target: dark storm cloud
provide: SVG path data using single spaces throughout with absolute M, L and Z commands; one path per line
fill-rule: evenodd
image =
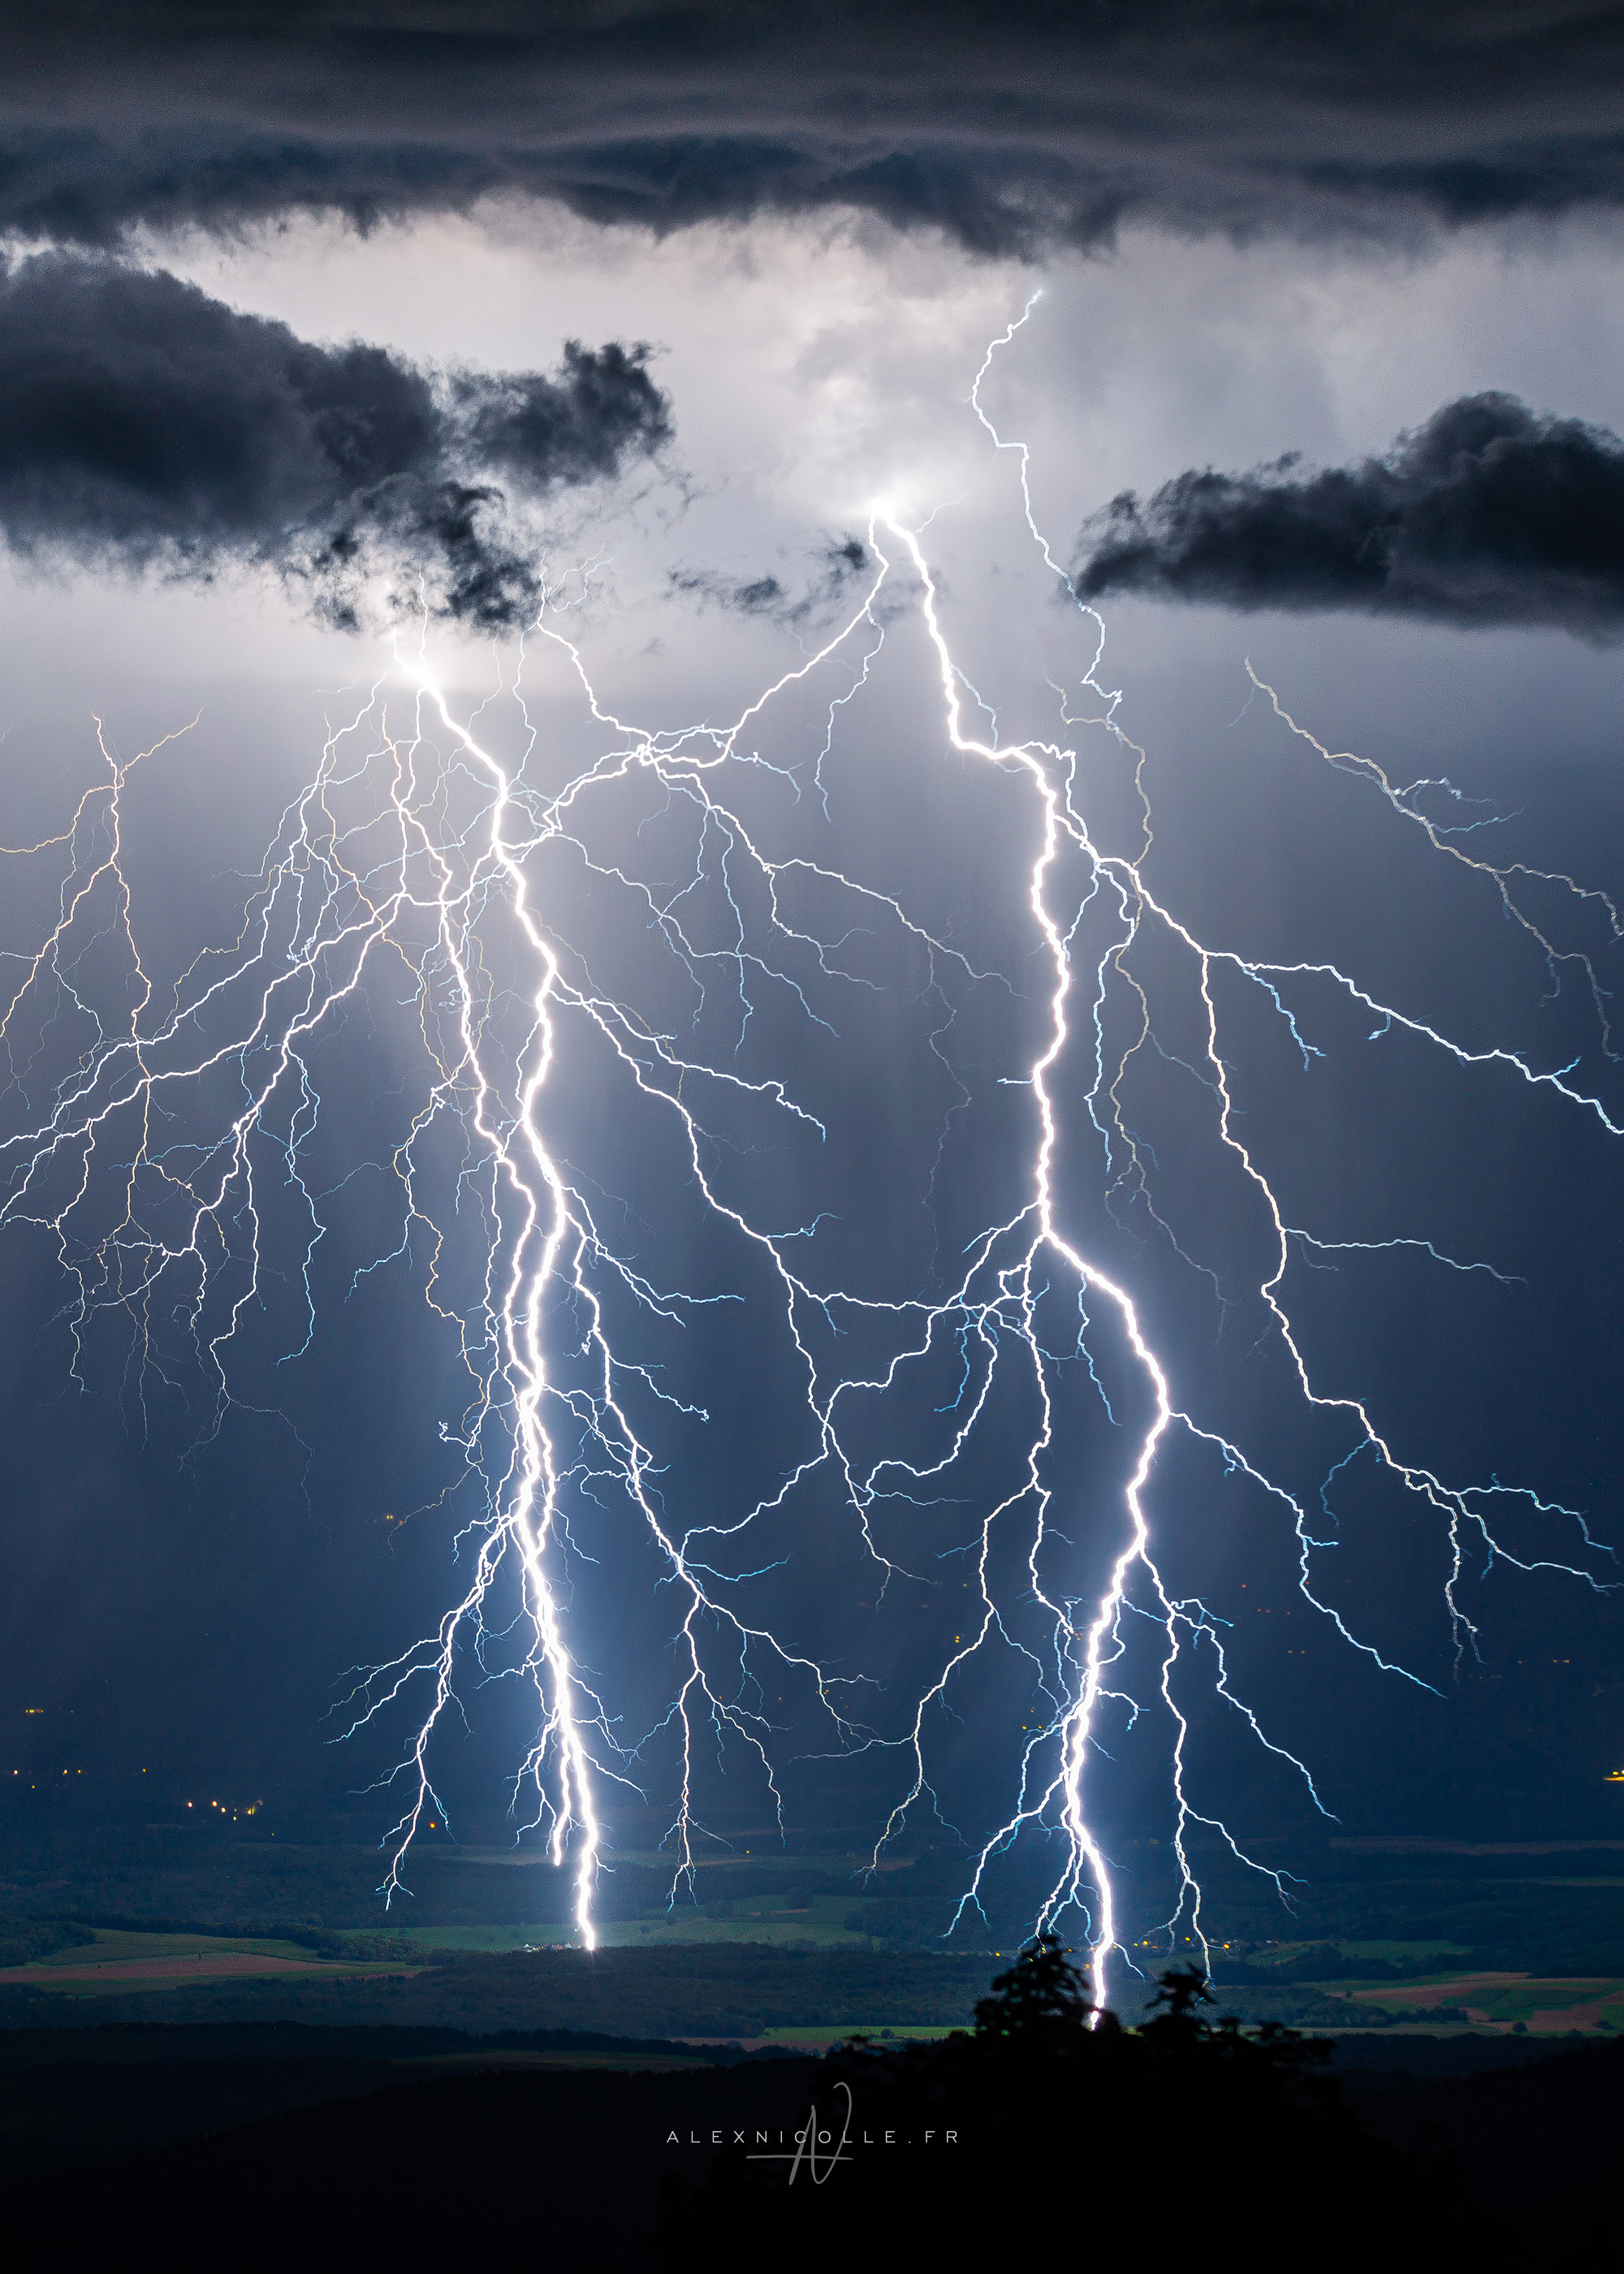
M 1462 624 L 1553 624 L 1592 639 L 1615 637 L 1624 627 L 1624 441 L 1605 428 L 1537 414 L 1508 395 L 1485 393 L 1447 404 L 1384 456 L 1349 467 L 1299 473 L 1294 456 L 1241 476 L 1190 470 L 1163 486 L 1145 505 L 1127 493 L 1086 528 L 1076 586 L 1086 598 L 1131 591 L 1243 608 L 1348 609 L 1408 614 Z
M 731 612 L 753 615 L 775 615 L 790 599 L 778 576 L 768 574 L 751 579 L 733 579 L 712 570 L 673 569 L 668 573 L 671 588 L 684 597 L 720 606 Z
M 0 21 L 0 230 L 109 245 L 133 225 L 232 227 L 303 209 L 342 212 L 361 223 L 513 192 L 558 200 L 590 219 L 671 228 L 713 217 L 853 207 L 904 226 L 935 225 L 972 248 L 998 253 L 1105 242 L 1125 218 L 1196 230 L 1387 230 L 1618 206 L 1624 192 L 1624 12 L 1590 0 L 833 0 L 791 8 L 758 0 L 356 0 L 356 4 L 208 4 L 198 0 L 57 0 Z
M 748 616 L 763 617 L 779 625 L 796 626 L 844 601 L 851 579 L 870 567 L 868 551 L 861 540 L 850 535 L 821 549 L 822 572 L 798 594 L 790 591 L 777 575 L 767 572 L 750 578 L 733 578 L 715 570 L 679 568 L 669 571 L 668 579 L 672 590 L 688 599 Z
M 558 373 L 455 374 L 439 380 L 377 347 L 313 345 L 281 323 L 235 312 L 188 283 L 98 257 L 40 254 L 0 273 L 0 531 L 15 553 L 39 558 L 110 559 L 206 576 L 229 561 L 264 563 L 306 584 L 319 610 L 338 621 L 355 621 L 363 580 L 381 566 L 420 574 L 432 607 L 478 626 L 509 626 L 535 603 L 533 571 L 501 534 L 502 484 L 527 497 L 613 473 L 629 453 L 654 449 L 669 433 L 666 406 L 636 350 L 568 346 Z

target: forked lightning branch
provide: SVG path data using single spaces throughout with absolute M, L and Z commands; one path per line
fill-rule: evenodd
M 334 1172 L 323 1061 L 338 1029 L 391 1011 L 399 1121 L 368 1166 L 387 1186 L 396 1233 L 356 1270 L 412 1277 L 461 1364 L 462 1404 L 446 1417 L 458 1576 L 439 1623 L 353 1689 L 349 1733 L 396 1731 L 385 1895 L 403 1886 L 414 1839 L 444 1811 L 436 1765 L 479 1681 L 527 1683 L 535 1735 L 513 1789 L 515 1822 L 548 1841 L 588 1946 L 617 1792 L 669 1805 L 675 1885 L 705 1852 L 703 1787 L 719 1762 L 786 1818 L 785 1692 L 805 1698 L 826 1758 L 889 1761 L 895 1798 L 873 1828 L 874 1858 L 921 1818 L 951 1818 L 936 1747 L 996 1660 L 1024 1683 L 1023 1725 L 979 1722 L 977 1749 L 1006 1796 L 968 1847 L 944 1934 L 980 1902 L 989 1871 L 1023 1841 L 1051 1859 L 1030 1924 L 1088 1940 L 1101 1996 L 1120 1919 L 1094 1791 L 1109 1748 L 1140 1717 L 1162 1733 L 1179 1930 L 1205 1940 L 1196 1834 L 1247 1857 L 1244 1830 L 1191 1754 L 1188 1678 L 1325 1807 L 1312 1773 L 1232 1686 L 1229 1633 L 1158 1540 L 1158 1482 L 1173 1443 L 1251 1485 L 1289 1539 L 1304 1608 L 1386 1679 L 1416 1682 L 1324 1586 L 1326 1494 L 1356 1458 L 1380 1469 L 1438 1531 L 1457 1653 L 1476 1638 L 1459 1582 L 1469 1554 L 1607 1585 L 1610 1553 L 1530 1482 L 1445 1478 L 1365 1403 L 1317 1382 L 1289 1300 L 1294 1253 L 1421 1246 L 1440 1270 L 1485 1269 L 1416 1236 L 1318 1241 L 1276 1195 L 1234 1100 L 1245 1043 L 1234 990 L 1266 1006 L 1308 1065 L 1317 1014 L 1348 1009 L 1440 1055 L 1464 1084 L 1531 1083 L 1616 1137 L 1620 1126 L 1575 1074 L 1504 1045 L 1459 1042 L 1331 962 L 1259 962 L 1237 938 L 1204 937 L 1149 882 L 1150 808 L 1132 843 L 1104 842 L 1061 699 L 1056 740 L 1002 742 L 955 659 L 926 523 L 886 507 L 868 527 L 864 588 L 825 641 L 724 723 L 661 726 L 617 717 L 594 681 L 588 576 L 552 591 L 499 696 L 463 716 L 410 643 L 328 737 L 312 779 L 285 811 L 232 931 L 162 983 L 151 977 L 124 844 L 137 768 L 102 739 L 102 770 L 57 832 L 4 854 L 12 875 L 60 883 L 41 937 L 5 945 L 0 1220 L 49 1240 L 66 1286 L 59 1325 L 72 1379 L 86 1388 L 119 1337 L 118 1387 L 135 1427 L 153 1397 L 190 1399 L 205 1441 L 232 1426 L 248 1346 L 272 1293 L 299 1319 L 280 1362 L 316 1364 L 326 1329 L 316 1290 L 359 1172 Z M 999 1193 L 939 1289 L 832 1284 L 819 1272 L 816 1221 L 792 1221 L 735 1169 L 744 1129 L 823 1141 L 827 1108 L 809 1099 L 793 1035 L 836 1040 L 852 936 L 882 937 L 929 976 L 945 1029 L 959 999 L 1013 1005 L 1013 994 L 912 905 L 906 846 L 895 848 L 893 892 L 771 840 L 741 785 L 760 782 L 763 736 L 790 699 L 827 709 L 821 767 L 860 727 L 905 621 L 928 644 L 933 733 L 955 765 L 998 770 L 1025 801 L 1033 858 L 1009 873 L 1010 914 L 1042 977 L 1038 1047 L 1002 1080 L 1021 1097 Z M 1137 1061 L 1154 1052 L 1169 971 L 1201 1006 L 1185 1121 L 1253 1192 L 1269 1231 L 1254 1297 L 1288 1358 L 1291 1394 L 1339 1442 L 1318 1501 L 1277 1473 L 1269 1445 L 1241 1442 L 1157 1346 L 1130 1263 L 1089 1252 L 1056 1163 L 1092 1160 L 1102 1194 L 1136 1194 L 1169 1252 L 1193 1245 L 1152 1195 L 1156 1133 L 1124 1109 Z M 794 1520 L 843 1527 L 882 1613 L 906 1570 L 883 1518 L 898 1500 L 938 1530 L 970 1608 L 923 1683 L 858 1669 L 849 1649 L 813 1650 L 771 1610 Z M 710 1409 L 661 1362 L 664 1346 L 691 1352 L 745 1298 L 774 1312 L 786 1455 L 770 1493 L 695 1510 L 682 1490 L 681 1446 Z M 632 1102 L 736 1268 L 734 1286 L 666 1284 L 648 1265 L 615 1177 L 560 1138 L 566 1059 Z M 1606 1045 L 1606 993 L 1591 958 L 1550 930 L 1553 905 L 1620 930 L 1613 904 L 1575 883 L 1481 860 L 1372 763 L 1320 744 L 1274 703 L 1306 756 L 1381 796 L 1440 863 L 1463 864 L 1549 963 L 1589 987 Z M 613 1632 L 583 1631 L 581 1577 L 619 1540 L 651 1582 L 673 1668 L 665 1704 L 634 1724 Z M 1109 1339 L 1138 1378 L 1138 1418 L 1118 1491 L 1069 1487 L 1056 1424 L 1083 1380 L 1102 1431 L 1119 1426 L 1096 1361 Z M 644 874 L 616 817 L 638 785 L 688 829 L 691 876 Z M 673 1020 L 618 976 L 617 926 L 700 1004 L 725 993 L 734 1023 Z M 1018 469 L 1022 514 L 1041 560 L 1059 575 L 1033 513 L 1027 451 L 996 432 L 980 392 L 1032 309 L 987 350 L 972 403 L 999 465 Z M 525 707 L 541 674 L 566 686 L 590 755 L 564 767 Z M 1081 689 L 1132 785 L 1141 761 L 1090 667 Z M 573 936 L 564 868 L 594 892 L 594 938 Z M 1148 1688 L 1128 1668 L 1147 1622 L 1156 1638 Z M 753 1019 L 780 1055 L 765 1072 L 741 1040 Z M 1104 628 L 1081 611 L 1096 668 Z M 956 1394 L 924 1395 L 948 1364 Z M 937 1442 L 920 1449 L 921 1397 Z

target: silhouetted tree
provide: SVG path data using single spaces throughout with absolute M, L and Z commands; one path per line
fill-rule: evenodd
M 1069 1962 L 1056 1934 L 1045 1933 L 1025 1948 L 1011 1969 L 994 1978 L 989 1995 L 978 2001 L 975 2009 L 975 2034 L 985 2041 L 1019 2041 L 1024 2046 L 1040 2044 L 1070 2044 L 1096 2013 L 1080 1974 Z
M 915 2266 L 979 2267 L 982 2239 L 995 2236 L 1000 2261 L 1019 2266 L 1056 2243 L 1095 2255 L 1114 2252 L 1140 2274 L 1213 2255 L 1264 2268 L 1442 2270 L 1470 2263 L 1477 2274 L 1507 2274 L 1522 2262 L 1502 2231 L 1465 2204 L 1453 2172 L 1440 2158 L 1404 2155 L 1371 2137 L 1347 2110 L 1327 2066 L 1331 2047 L 1274 2026 L 1246 2030 L 1230 2016 L 1210 2022 L 1202 1976 L 1187 1969 L 1165 1972 L 1150 2019 L 1131 2030 L 1093 2006 L 1084 1979 L 1052 1934 L 1032 1943 L 977 2005 L 974 2030 L 901 2048 L 854 2038 L 816 2067 L 810 2100 L 828 2142 L 817 2164 L 750 2161 L 748 2148 L 718 2153 L 704 2187 L 671 2190 L 659 2241 L 673 2270 L 831 2268 L 846 2253 L 867 2264 L 891 2250 Z M 831 2164 L 850 2092 L 849 2160 Z

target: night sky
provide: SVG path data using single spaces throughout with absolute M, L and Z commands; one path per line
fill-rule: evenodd
M 1070 786 L 1046 906 L 1066 936 L 1069 1035 L 1048 1074 L 1063 1239 L 1125 1293 L 1184 1415 L 1159 1440 L 1143 1500 L 1159 1575 L 1135 1566 L 1094 1714 L 1085 1811 L 1107 1854 L 1173 1824 L 1181 1715 L 1192 1856 L 1218 1820 L 1278 1860 L 1325 1830 L 1617 1834 L 1621 814 L 1619 633 L 1624 628 L 1624 11 L 1574 5 L 58 7 L 0 34 L 0 1299 L 5 1353 L 0 1701 L 28 1781 L 79 1770 L 109 1818 L 206 1793 L 387 1831 L 410 1700 L 345 1741 L 355 1670 L 404 1651 L 461 1597 L 495 1505 L 514 1378 L 498 1364 L 490 1435 L 463 1456 L 484 1256 L 513 1219 L 489 1216 L 466 1086 L 425 1127 L 414 1214 L 399 1156 L 455 1020 L 454 975 L 420 907 L 335 1005 L 252 1138 L 259 1269 L 245 1183 L 222 1204 L 206 1299 L 178 1261 L 139 1302 L 128 1295 L 184 1215 L 229 1080 L 110 1116 L 90 1170 L 37 1133 L 131 1033 L 222 970 L 322 762 L 350 881 L 387 877 L 389 754 L 410 747 L 433 843 L 465 866 L 491 808 L 458 726 L 525 787 L 521 874 L 556 966 L 555 1056 L 534 1109 L 598 1243 L 574 1289 L 555 1275 L 540 1308 L 562 1529 L 548 1548 L 568 1650 L 600 1701 L 597 1805 L 638 1825 L 673 1820 L 685 1596 L 591 1421 L 590 1284 L 672 1536 L 697 1549 L 728 1616 L 701 1618 L 719 1704 L 694 1717 L 695 1818 L 724 1835 L 766 1825 L 765 1733 L 791 1830 L 838 1825 L 872 1841 L 912 1781 L 902 1739 L 984 1599 L 987 1639 L 925 1713 L 910 1836 L 960 1837 L 972 1858 L 1018 1806 L 1022 1750 L 1057 1713 L 1042 1588 L 1081 1631 L 1125 1541 L 1124 1493 L 1156 1409 L 1114 1297 L 1038 1243 L 1027 1307 L 941 1309 L 928 1360 L 887 1373 L 989 1228 L 1028 1206 L 1055 972 L 1033 908 L 1041 779 Z M 495 1601 L 433 1744 L 434 1808 L 492 1837 L 538 1735 L 514 1596 Z M 534 1046 L 535 946 L 511 875 L 475 889 L 476 993 L 495 1090 L 509 1100 Z M 147 751 L 120 794 L 120 872 L 40 965 L 71 863 L 102 861 L 112 763 Z M 891 1383 L 852 1396 L 833 1450 L 807 1403 L 807 1372 Z M 964 711 L 953 747 L 924 587 L 898 531 L 918 535 Z M 1022 1829 L 1018 1868 L 1061 1855 L 1059 1803 Z M 237 997 L 186 1013 L 181 1039 L 228 1045 Z M 269 971 L 298 921 L 293 881 L 267 920 Z M 795 678 L 720 755 L 723 733 L 768 687 Z

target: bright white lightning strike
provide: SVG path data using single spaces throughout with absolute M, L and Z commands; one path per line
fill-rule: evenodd
M 1289 1521 L 1304 1603 L 1383 1670 L 1404 1676 L 1316 1590 L 1309 1507 L 1210 1417 L 1153 1345 L 1133 1285 L 1067 1231 L 1061 1074 L 1083 1053 L 1087 1122 L 1109 1194 L 1139 1198 L 1169 1242 L 1122 1097 L 1132 1061 L 1159 1043 L 1133 953 L 1154 934 L 1192 975 L 1205 1027 L 1199 1065 L 1212 1143 L 1241 1169 L 1272 1226 L 1270 1266 L 1258 1289 L 1305 1407 L 1345 1424 L 1347 1448 L 1325 1481 L 1366 1456 L 1440 1519 L 1457 1654 L 1474 1637 L 1456 1590 L 1470 1536 L 1502 1561 L 1601 1584 L 1584 1561 L 1518 1557 L 1489 1525 L 1495 1497 L 1585 1526 L 1521 1487 L 1453 1485 L 1396 1450 L 1361 1401 L 1316 1389 L 1282 1292 L 1292 1249 L 1424 1247 L 1445 1268 L 1474 1269 L 1417 1238 L 1324 1242 L 1290 1220 L 1237 1129 L 1216 981 L 1259 991 L 1311 1057 L 1284 990 L 1331 992 L 1469 1067 L 1546 1087 L 1621 1133 L 1598 1098 L 1507 1048 L 1467 1049 L 1328 964 L 1267 964 L 1199 938 L 1145 881 L 1150 831 L 1126 854 L 1095 841 L 1073 747 L 973 733 L 966 697 L 991 717 L 956 664 L 922 531 L 888 506 L 868 529 L 868 589 L 825 643 L 725 723 L 652 729 L 613 716 L 588 675 L 580 584 L 550 591 L 507 700 L 523 723 L 516 757 L 452 705 L 419 657 L 398 666 L 329 736 L 316 776 L 285 812 L 233 942 L 195 958 L 161 1001 L 144 965 L 123 856 L 127 764 L 102 742 L 108 772 L 62 836 L 21 852 L 68 862 L 56 919 L 0 994 L 11 1120 L 0 1135 L 0 1222 L 44 1233 L 65 1273 L 75 1380 L 99 1320 L 126 1322 L 134 1403 L 177 1383 L 180 1349 L 208 1386 L 207 1436 L 234 1404 L 232 1364 L 291 1257 L 302 1301 L 301 1356 L 319 1330 L 312 1283 L 347 1181 L 315 1178 L 327 1141 L 319 1060 L 339 1025 L 406 977 L 416 1102 L 387 1152 L 402 1208 L 399 1245 L 358 1267 L 356 1279 L 421 1253 L 428 1301 L 456 1341 L 469 1387 L 452 1440 L 476 1500 L 458 1534 L 468 1582 L 432 1632 L 356 1687 L 351 1735 L 400 1708 L 414 1732 L 395 1775 L 406 1797 L 388 1840 L 388 1894 L 438 1795 L 432 1758 L 469 1665 L 532 1685 L 537 1732 L 516 1786 L 573 1884 L 575 1925 L 590 1947 L 607 1787 L 644 1788 L 663 1745 L 674 1761 L 672 1844 L 677 1883 L 695 1867 L 701 1747 L 743 1759 L 782 1810 L 771 1683 L 797 1683 L 814 1698 L 835 1756 L 894 1755 L 906 1771 L 874 1857 L 921 1804 L 935 1807 L 930 1728 L 993 1653 L 1026 1660 L 1041 1706 L 1020 1735 L 1007 1811 L 971 1855 L 957 1919 L 1023 1832 L 1058 1840 L 1058 1862 L 1033 1924 L 1081 1916 L 1101 2001 L 1118 1930 L 1112 1877 L 1089 1795 L 1107 1706 L 1140 1713 L 1122 1685 L 1132 1620 L 1161 1630 L 1158 1698 L 1168 1717 L 1179 1923 L 1207 1947 L 1190 1836 L 1200 1826 L 1251 1863 L 1223 1817 L 1192 1794 L 1188 1713 L 1174 1685 L 1186 1659 L 1216 1667 L 1211 1691 L 1324 1807 L 1311 1774 L 1232 1690 L 1220 1620 L 1166 1574 L 1153 1536 L 1157 1457 L 1177 1433 L 1252 1482 Z M 750 737 L 792 690 L 829 704 L 819 772 L 902 606 L 898 586 L 916 591 L 950 749 L 1019 783 L 1036 829 L 1024 897 L 1047 987 L 1042 1047 L 1007 1081 L 1033 1102 L 1021 1203 L 967 1243 L 953 1285 L 930 1299 L 827 1284 L 816 1268 L 817 1222 L 785 1224 L 729 1170 L 721 1129 L 825 1128 L 797 1091 L 796 1064 L 757 1069 L 745 1042 L 767 998 L 832 1037 L 827 998 L 873 983 L 840 960 L 847 935 L 876 924 L 923 965 L 944 1013 L 995 982 L 890 894 L 801 853 L 774 854 L 740 792 L 771 769 Z M 657 1428 L 704 1419 L 646 1353 L 650 1332 L 684 1336 L 744 1292 L 665 1288 L 644 1270 L 591 1163 L 565 1157 L 560 1063 L 577 1050 L 660 1122 L 724 1250 L 777 1305 L 801 1400 L 776 1490 L 689 1519 Z M 902 1712 L 837 1649 L 812 1651 L 755 1608 L 796 1495 L 833 1480 L 878 1591 L 911 1574 L 880 1533 L 886 1502 L 946 1509 L 940 1548 L 973 1574 L 974 1612 Z M 670 1702 L 635 1732 L 575 1615 L 586 1524 L 615 1495 L 677 1607 Z M 1083 1508 L 1054 1468 L 1060 1367 L 1082 1359 L 1100 1397 L 1101 1317 L 1132 1358 L 1147 1412 L 1117 1502 Z M 694 996 L 688 1034 L 596 973 L 566 914 L 583 885 L 606 893 Z M 1514 897 L 1530 872 L 1476 859 L 1384 772 L 1312 741 L 1258 680 L 1289 729 L 1488 884 L 1556 972 L 1563 955 Z M 874 1451 L 875 1415 L 952 1350 L 962 1371 L 934 1457 Z M 560 762 L 529 724 L 523 674 L 542 655 L 571 674 L 601 748 L 583 764 Z M 691 876 L 643 875 L 600 816 L 632 799 L 690 829 Z M 957 1535 L 951 1517 L 1011 1379 L 1026 1385 L 1037 1422 Z M 1034 518 L 1027 449 L 998 435 L 979 395 L 1032 305 L 984 358 L 971 400 L 996 450 L 1017 454 L 1026 525 L 1049 570 L 1063 575 Z M 1043 1323 L 1058 1286 L 1078 1310 L 1076 1350 L 1051 1352 Z M 1101 626 L 1084 685 L 1105 705 L 1094 722 L 1142 764 L 1097 681 Z M 1104 1582 L 1056 1583 L 1079 1528 Z M 739 1005 L 730 1047 L 703 1025 L 721 979 Z M 1114 1057 L 1105 1037 L 1115 1006 L 1136 1000 L 1143 1017 Z M 1591 959 L 1575 953 L 1603 1024 L 1606 998 Z

